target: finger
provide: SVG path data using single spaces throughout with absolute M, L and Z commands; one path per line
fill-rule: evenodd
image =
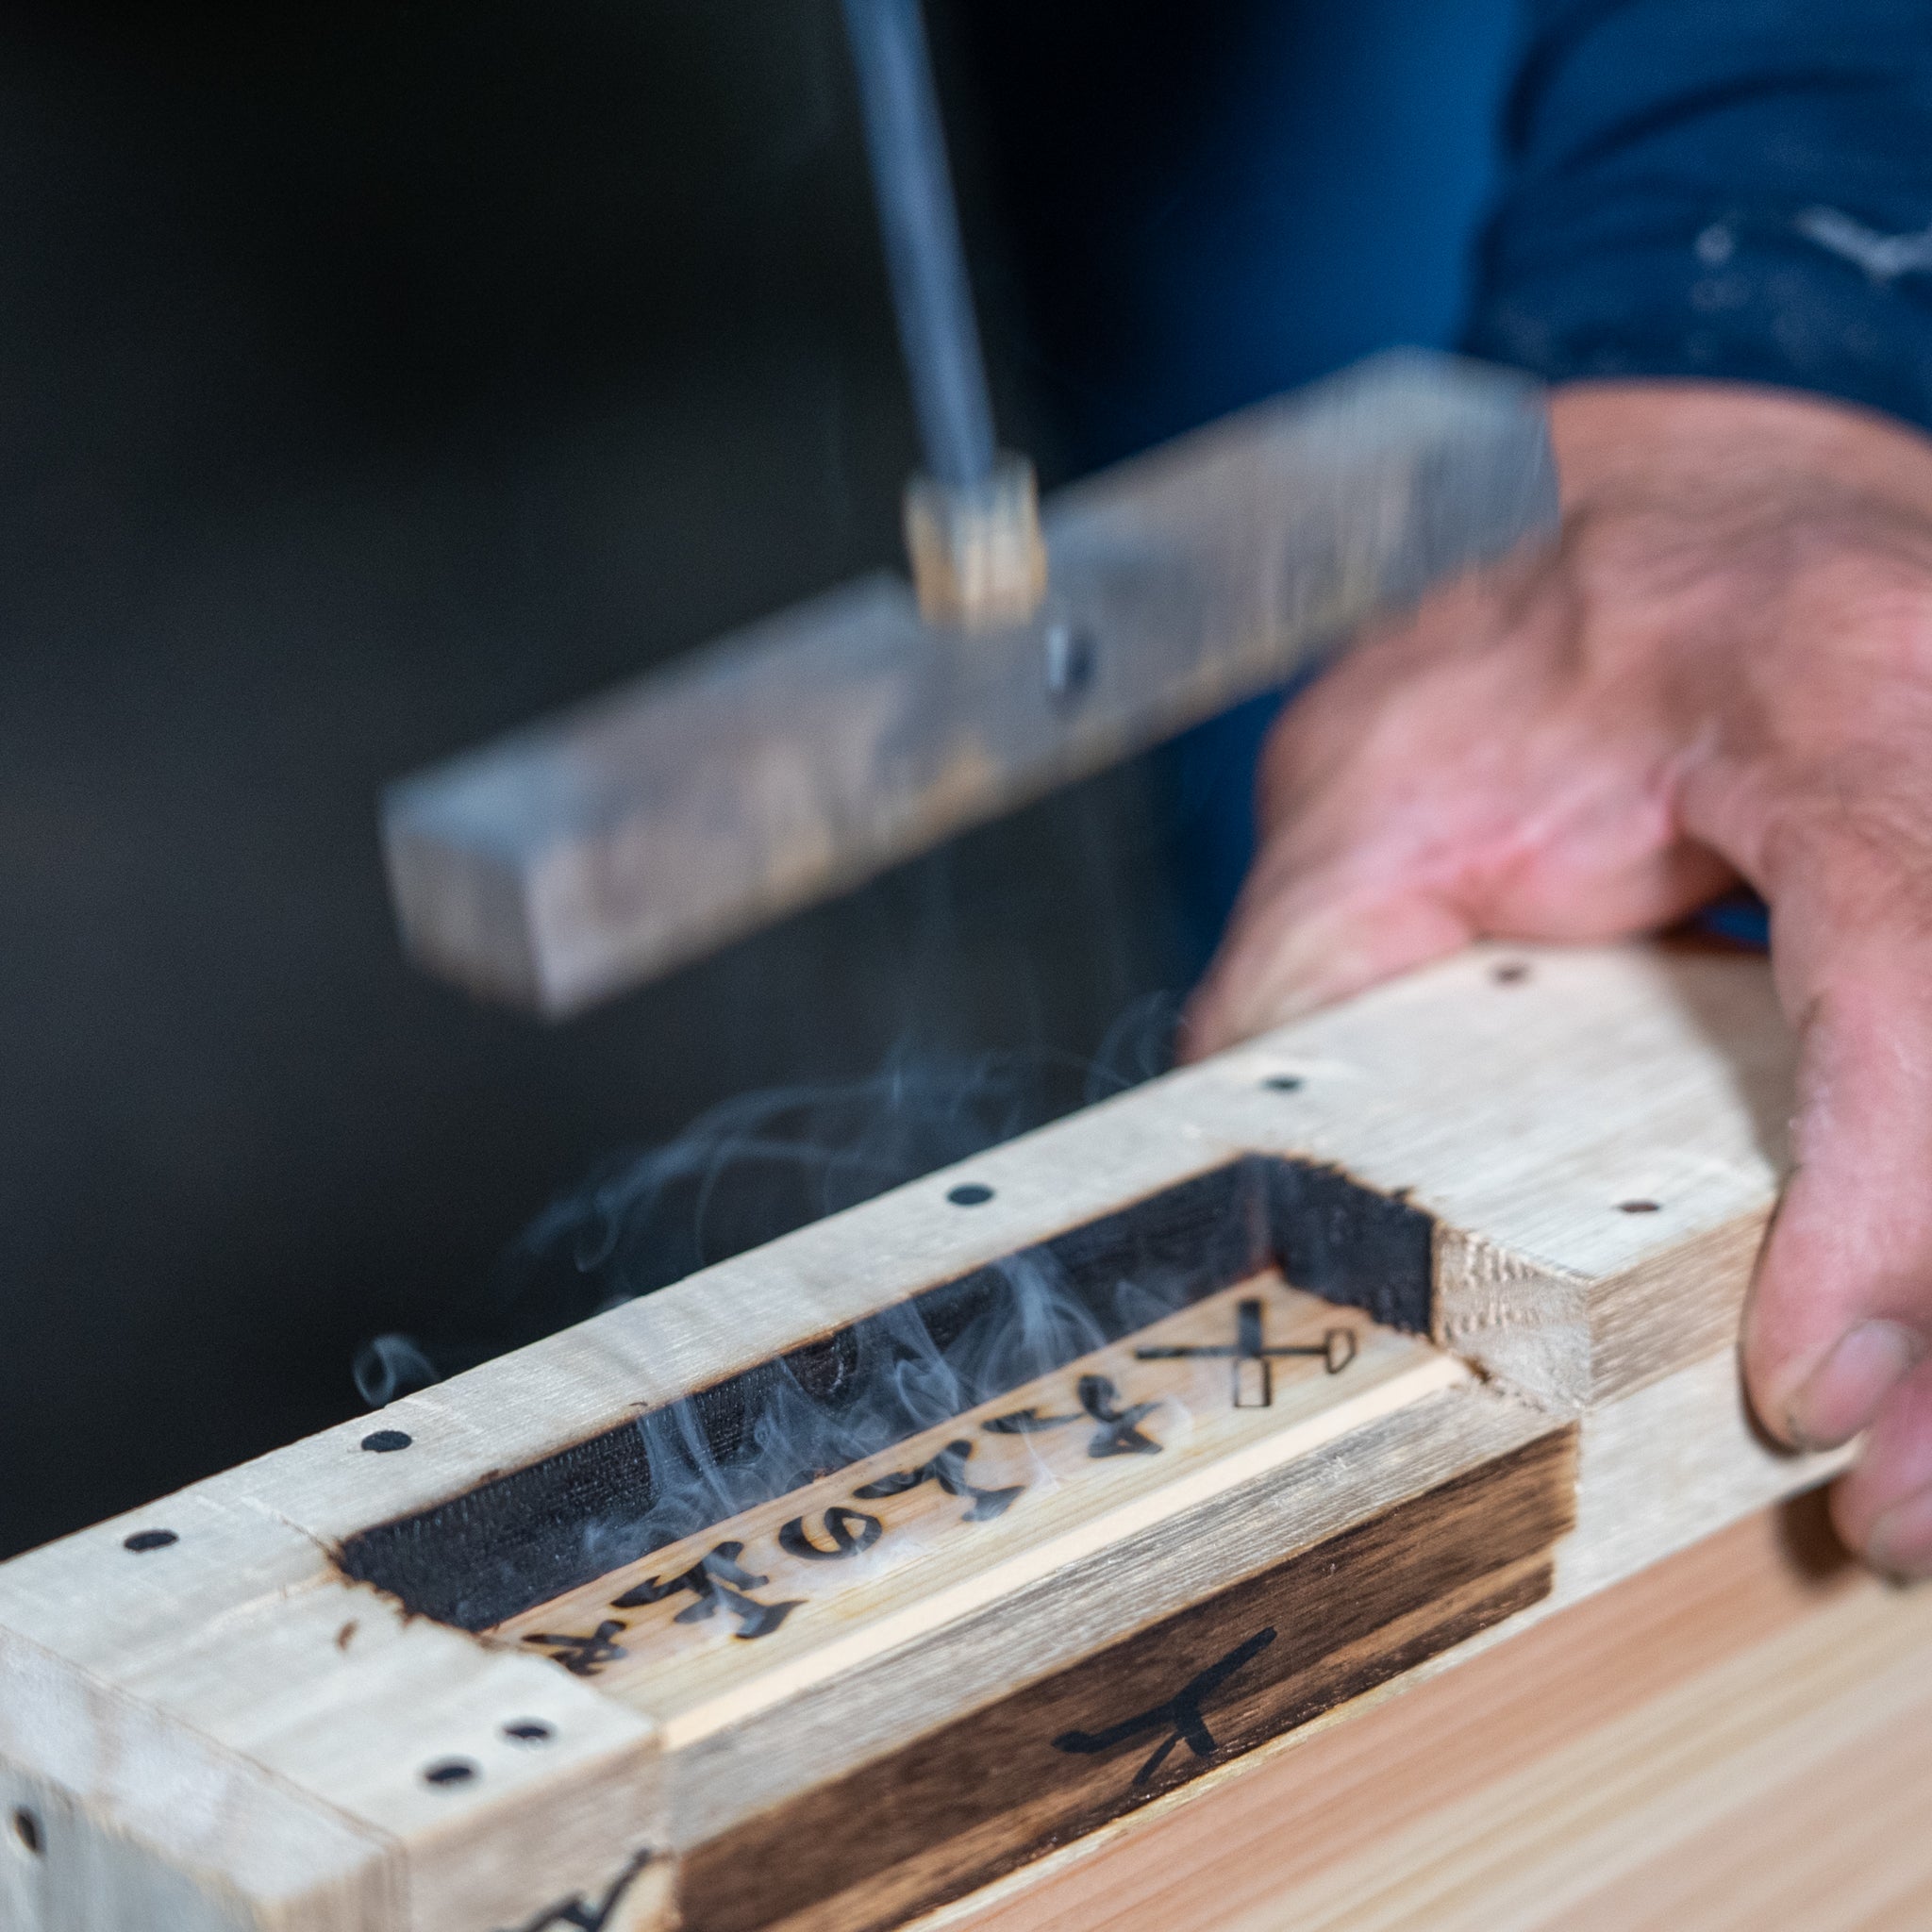
M 1181 1040 L 1189 1057 L 1199 1057 L 1459 947 L 1472 936 L 1467 921 L 1436 883 L 1457 870 L 1432 862 L 1462 846 L 1461 821 L 1488 790 L 1462 771 L 1471 740 L 1451 722 L 1493 704 L 1485 666 L 1470 659 L 1471 641 L 1503 628 L 1499 588 L 1471 578 L 1438 594 L 1416 617 L 1366 643 L 1283 714 L 1264 748 L 1257 786 L 1262 841 L 1219 951 L 1184 1017 Z
M 1764 1424 L 1790 1441 L 1815 1447 L 1836 1446 L 1873 1424 L 1887 1397 L 1927 1354 L 1932 1333 L 1932 975 L 1931 922 L 1910 916 L 1917 889 L 1892 864 L 1841 841 L 1819 851 L 1785 891 L 1774 891 L 1774 957 L 1782 1000 L 1800 1026 L 1800 1057 L 1791 1171 L 1753 1288 L 1744 1328 L 1744 1364 L 1754 1403 Z
M 1183 1038 L 1188 1058 L 1202 1057 L 1456 951 L 1477 937 L 1588 944 L 1667 926 L 1716 895 L 1735 876 L 1727 865 L 1702 847 L 1681 841 L 1664 848 L 1597 853 L 1574 843 L 1497 874 L 1480 864 L 1482 841 L 1472 839 L 1467 868 L 1443 878 L 1432 867 L 1407 872 L 1364 860 L 1283 880 L 1273 864 L 1257 870 L 1236 910 L 1227 939 L 1184 1016 Z M 1279 872 L 1292 872 L 1292 848 L 1279 854 Z
M 1184 1014 L 1182 1036 L 1186 1058 L 1196 1058 L 1459 948 L 1473 937 L 1470 925 L 1455 906 L 1405 880 L 1376 888 L 1317 876 L 1281 884 L 1270 876 L 1271 870 L 1258 872 L 1244 890 L 1226 941 Z
M 1882 1406 L 1858 1467 L 1835 1487 L 1831 1512 L 1840 1537 L 1879 1569 L 1899 1576 L 1932 1575 L 1932 1362 L 1919 1364 L 1892 1391 Z
M 1204 1055 L 1457 949 L 1476 936 L 1580 942 L 1624 937 L 1669 924 L 1719 891 L 1733 874 L 1717 855 L 1679 835 L 1668 757 L 1652 733 L 1536 676 L 1512 675 L 1519 657 L 1507 641 L 1492 656 L 1405 667 L 1406 682 L 1387 675 L 1392 652 L 1357 660 L 1281 722 L 1266 752 L 1263 811 L 1270 829 L 1219 954 L 1190 1008 L 1182 1038 L 1191 1056 Z M 1493 727 L 1507 691 L 1521 707 L 1507 732 Z

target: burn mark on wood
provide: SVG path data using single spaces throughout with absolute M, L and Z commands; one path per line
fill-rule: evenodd
M 733 1635 L 741 1640 L 755 1640 L 773 1634 L 804 1600 L 796 1599 L 772 1604 L 758 1603 L 751 1593 L 768 1584 L 769 1577 L 745 1570 L 737 1560 L 745 1548 L 741 1541 L 734 1540 L 719 1542 L 699 1561 L 668 1580 L 647 1579 L 611 1601 L 613 1609 L 652 1606 L 685 1591 L 694 1599 L 673 1619 L 683 1625 L 712 1619 L 722 1607 L 737 1620 L 739 1626 Z
M 1415 1335 L 1431 1332 L 1433 1218 L 1406 1201 L 1370 1190 L 1337 1169 L 1291 1159 L 1257 1159 L 1268 1191 L 1273 1257 L 1291 1284 L 1337 1304 L 1359 1307 L 1378 1322 Z
M 809 1561 L 838 1561 L 858 1557 L 877 1542 L 884 1529 L 879 1517 L 836 1505 L 824 1512 L 821 1528 L 833 1546 L 824 1548 L 811 1541 L 803 1517 L 795 1517 L 783 1524 L 778 1533 L 779 1544 L 788 1554 Z
M 1265 1339 L 1265 1307 L 1259 1298 L 1248 1298 L 1238 1303 L 1235 1337 L 1230 1343 L 1207 1345 L 1172 1345 L 1138 1348 L 1135 1352 L 1139 1360 L 1210 1357 L 1229 1358 L 1232 1372 L 1231 1401 L 1235 1407 L 1271 1407 L 1274 1400 L 1273 1361 L 1288 1357 L 1323 1358 L 1329 1375 L 1340 1374 L 1355 1360 L 1358 1345 L 1354 1331 L 1345 1327 L 1330 1328 L 1320 1345 L 1270 1345 Z
M 1125 1336 L 1273 1265 L 1303 1288 L 1411 1333 L 1429 1332 L 1432 1222 L 1426 1213 L 1365 1187 L 1337 1170 L 1274 1156 L 1246 1156 L 956 1278 L 685 1398 L 670 1410 L 678 1437 L 700 1442 L 730 1482 L 731 1502 L 713 1521 L 782 1494 L 801 1479 L 801 1471 L 758 1469 L 758 1422 L 777 1391 L 806 1394 L 841 1424 L 907 1364 L 950 1349 L 978 1324 L 998 1324 L 1012 1304 L 1018 1274 L 1043 1270 L 1089 1331 L 1069 1341 L 1067 1359 Z M 628 1422 L 428 1508 L 350 1537 L 337 1556 L 344 1574 L 391 1592 L 410 1610 L 469 1630 L 483 1630 L 638 1559 L 673 1539 L 649 1524 L 656 1491 L 643 1430 Z M 849 1460 L 888 1449 L 932 1423 L 908 1408 L 902 1418 L 872 1416 L 874 1438 L 854 1441 Z M 1035 1360 L 960 1391 L 961 1412 L 1059 1364 Z
M 978 1523 L 996 1519 L 1024 1491 L 1024 1484 L 989 1491 L 974 1486 L 964 1474 L 965 1461 L 973 1453 L 974 1445 L 968 1438 L 952 1440 L 942 1451 L 912 1470 L 892 1473 L 852 1491 L 860 1500 L 888 1499 L 933 1481 L 947 1495 L 972 1498 L 972 1504 L 961 1520 Z
M 1087 1414 L 1102 1425 L 1090 1440 L 1087 1453 L 1091 1458 L 1105 1458 L 1124 1455 L 1161 1454 L 1161 1444 L 1145 1435 L 1138 1425 L 1160 1406 L 1158 1400 L 1121 1407 L 1115 1386 L 1109 1378 L 1097 1375 L 1082 1376 L 1077 1386 L 1077 1395 Z
M 555 1928 L 574 1928 L 574 1932 L 608 1932 L 618 1907 L 655 1856 L 647 1850 L 638 1853 L 595 1903 L 587 1902 L 582 1892 L 545 1909 L 517 1928 L 503 1928 L 503 1932 L 555 1932 Z
M 1058 1415 L 1042 1415 L 1037 1407 L 1029 1406 L 985 1421 L 980 1426 L 988 1432 L 1005 1435 L 1024 1435 L 1049 1432 L 1081 1421 L 1079 1412 Z
M 613 1641 L 627 1628 L 620 1620 L 606 1620 L 589 1636 L 561 1633 L 531 1633 L 522 1639 L 525 1643 L 549 1651 L 553 1659 L 574 1674 L 594 1676 L 604 1665 L 627 1656 L 626 1649 Z
M 1190 1680 L 1172 1698 L 1097 1732 L 1072 1729 L 1051 1740 L 1054 1749 L 1072 1754 L 1098 1755 L 1164 1729 L 1168 1734 L 1134 1775 L 1135 1785 L 1149 1783 L 1176 1744 L 1185 1742 L 1197 1758 L 1208 1759 L 1218 1748 L 1207 1722 L 1203 1705 L 1249 1660 L 1276 1639 L 1274 1627 L 1264 1627 Z
M 1080 1377 L 1076 1390 L 1080 1411 L 1064 1415 L 1043 1415 L 1032 1406 L 987 1420 L 981 1425 L 987 1432 L 1008 1435 L 1024 1435 L 1048 1432 L 1090 1419 L 1101 1424 L 1090 1441 L 1087 1454 L 1093 1458 L 1161 1453 L 1162 1445 L 1143 1433 L 1138 1425 L 1161 1406 L 1157 1399 L 1121 1407 L 1117 1387 L 1109 1377 L 1092 1374 Z
M 1319 1543 L 688 1851 L 681 1888 L 685 1932 L 758 1932 L 795 1914 L 858 1932 L 897 1924 L 948 1901 L 1379 1685 L 1548 1595 L 1553 1544 L 1574 1523 L 1574 1426 L 1567 1424 Z M 1139 1746 L 1171 1728 L 1150 1757 Z

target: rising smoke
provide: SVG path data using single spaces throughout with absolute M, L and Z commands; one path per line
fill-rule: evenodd
M 846 1084 L 771 1090 L 741 1096 L 708 1111 L 668 1145 L 615 1157 L 538 1215 L 501 1263 L 494 1298 L 499 1331 L 546 1332 L 681 1280 L 708 1265 L 1041 1124 L 1073 1098 L 1096 1101 L 1159 1072 L 1170 1062 L 1177 1003 L 1164 994 L 1135 1003 L 1116 1024 L 1093 1064 L 1078 1068 L 1044 1055 L 988 1054 L 966 1060 L 898 1050 L 874 1075 Z M 1187 1280 L 1140 1273 L 1074 1282 L 1047 1249 L 1036 1248 L 888 1307 L 832 1337 L 639 1418 L 627 1464 L 637 1473 L 614 1507 L 576 1525 L 562 1575 L 598 1574 L 913 1436 L 1068 1363 L 1183 1306 Z M 507 1344 L 473 1340 L 438 1345 L 390 1333 L 365 1343 L 354 1366 L 358 1389 L 374 1407 L 479 1361 Z M 976 1497 L 970 1442 L 953 1443 L 946 1480 Z M 533 1602 L 562 1582 L 552 1553 Z
M 856 1081 L 767 1089 L 737 1096 L 704 1113 L 668 1144 L 613 1155 L 539 1213 L 499 1262 L 477 1335 L 430 1341 L 391 1332 L 365 1342 L 353 1364 L 358 1393 L 373 1407 L 581 1320 L 675 1283 L 715 1263 L 1043 1124 L 1074 1104 L 1091 1104 L 1156 1075 L 1171 1065 L 1178 1001 L 1158 992 L 1134 1002 L 1117 1019 L 1091 1064 L 1045 1052 L 1001 1052 L 964 1057 L 897 1047 L 876 1072 Z

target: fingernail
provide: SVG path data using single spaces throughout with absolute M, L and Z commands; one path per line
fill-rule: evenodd
M 1837 1447 L 1871 1424 L 1885 1398 L 1925 1351 L 1920 1337 L 1897 1323 L 1872 1319 L 1856 1325 L 1843 1336 L 1789 1402 L 1785 1415 L 1790 1435 L 1803 1446 L 1815 1449 Z
M 1932 1575 L 1932 1488 L 1927 1488 L 1890 1507 L 1877 1518 L 1866 1539 L 1865 1555 L 1873 1567 L 1896 1577 L 1917 1579 Z

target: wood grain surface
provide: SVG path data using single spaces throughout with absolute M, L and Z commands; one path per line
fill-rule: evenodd
M 1467 1382 L 1464 1371 L 1426 1342 L 1341 1312 L 1268 1274 L 1236 1286 L 852 1465 L 683 1538 L 494 1627 L 492 1637 L 555 1653 L 578 1674 L 656 1714 L 675 1743 L 834 1674 L 856 1635 L 875 1655 L 1084 1560 L 1129 1532 L 1195 1508 L 1253 1474 L 1307 1456 L 1401 1407 Z M 1309 1351 L 1273 1361 L 1272 1403 L 1240 1407 L 1229 1401 L 1230 1361 L 1214 1356 L 1143 1361 L 1142 1348 L 1226 1344 L 1243 1302 L 1261 1308 L 1274 1345 Z M 1329 1335 L 1345 1339 L 1347 1361 L 1331 1374 L 1324 1345 Z M 613 1624 L 600 1654 L 586 1655 L 589 1632 Z
M 1463 1664 L 1339 1722 L 1270 1747 L 989 1892 L 919 1922 L 921 1932 L 1900 1932 L 1932 1924 L 1932 1837 L 1923 1823 L 1932 1782 L 1932 1591 L 1896 1590 L 1856 1570 L 1831 1541 L 1815 1494 L 1756 1515 Z
M 1614 1923 L 1623 1886 L 1654 1882 L 1683 1908 L 1762 1875 L 1724 1849 L 1755 1805 L 1803 1807 L 1779 1764 L 1824 1767 L 1867 1796 L 1842 1840 L 1868 1843 L 1914 1760 L 1896 1713 L 1920 1710 L 1917 1603 L 1847 1586 L 1795 1611 L 1756 1649 L 1682 1668 L 1644 1702 L 1681 1620 L 1622 1581 L 1840 1466 L 1777 1450 L 1750 1423 L 1730 1338 L 1785 1165 L 1792 1054 L 1763 961 L 1655 949 L 1484 947 L 1137 1090 L 389 1407 L 381 1421 L 337 1428 L 0 1567 L 0 1804 L 35 1821 L 0 1844 L 0 1924 L 59 1932 L 158 1921 L 176 1932 L 505 1932 L 615 1917 L 848 1932 L 985 1881 L 1056 1898 L 1086 1845 L 1118 1850 L 1123 1924 L 1145 1891 L 1170 1922 L 1359 1927 Z M 789 1363 L 798 1393 L 839 1388 L 846 1347 L 927 1307 L 944 1334 L 1003 1324 L 991 1283 L 1019 1267 L 1055 1269 L 1084 1323 L 1124 1285 L 1166 1284 L 1152 1311 L 970 1385 L 973 1395 L 820 1458 L 742 1461 L 760 1391 Z M 729 1483 L 722 1510 L 659 1535 L 622 1507 L 648 1505 L 649 1439 L 691 1418 Z M 1544 1441 L 1574 1441 L 1561 1522 L 1520 1545 L 1509 1511 L 1455 1503 Z M 1361 1817 L 1333 1809 L 1390 1686 L 1486 1672 L 1486 1696 L 1423 1686 L 1414 1745 L 1387 1745 Z M 1222 1791 L 1227 1754 L 1285 1787 L 1267 1822 L 1221 1798 L 1208 1857 L 1186 1851 L 1187 1794 Z M 1616 1669 L 1561 1680 L 1538 1624 L 1575 1616 Z M 489 1625 L 576 1590 L 597 1619 L 489 1634 Z M 637 1678 L 577 1671 L 546 1633 L 630 1652 Z M 1816 1844 L 1790 1897 L 1837 1897 L 1851 1869 Z M 1172 1368 L 1197 1430 L 1187 1440 L 1142 1378 Z M 893 1531 L 942 1527 L 943 1553 L 898 1568 Z M 1181 1833 L 1158 1871 L 1132 1877 L 1138 1833 Z M 1242 1338 L 1324 1343 L 1324 1355 L 1265 1361 Z M 1158 1448 L 1093 1456 L 1091 1431 L 1138 1430 Z M 1303 1790 L 1289 1735 L 1340 1768 Z M 402 1567 L 354 1579 L 351 1551 L 383 1546 Z M 1729 1638 L 1764 1621 L 1743 1599 L 1711 1615 Z M 1108 1924 L 1107 1889 L 1078 1897 L 1068 1924 Z M 1693 1550 L 1683 1589 L 1724 1596 Z M 849 1555 L 861 1589 L 818 1594 Z M 660 1673 L 646 1657 L 668 1624 L 676 1655 Z M 755 1600 L 745 1636 L 718 1585 Z M 958 1419 L 974 1443 L 940 1473 Z M 1050 1431 L 989 1429 L 1027 1410 Z M 1199 1907 L 1161 1889 L 1188 1872 Z
M 900 1749 L 694 1850 L 686 1857 L 685 1907 L 691 1932 L 756 1932 L 766 1925 L 860 1932 L 897 1924 L 923 1904 L 971 1889 L 1053 1843 L 1094 1827 L 1331 1708 L 1540 1600 L 1550 1589 L 1550 1547 L 1572 1522 L 1574 1429 L 1557 1425 L 1540 1440 L 1423 1494 Z

